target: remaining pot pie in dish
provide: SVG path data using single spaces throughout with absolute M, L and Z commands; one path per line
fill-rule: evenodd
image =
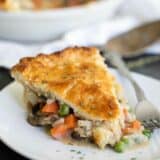
M 107 145 L 113 147 L 116 151 L 121 152 L 126 148 L 139 144 L 143 144 L 147 142 L 150 135 L 149 131 L 144 129 L 141 123 L 138 121 L 125 100 L 123 96 L 121 87 L 109 70 L 104 62 L 104 60 L 97 48 L 77 47 L 67 48 L 59 52 L 47 55 L 41 54 L 35 57 L 29 57 L 21 59 L 19 63 L 13 67 L 11 72 L 13 77 L 24 86 L 24 95 L 25 101 L 28 106 L 28 122 L 35 126 L 46 126 L 49 128 L 50 134 L 54 139 L 63 140 L 71 137 L 80 142 L 84 140 L 88 143 L 96 144 L 99 148 L 103 148 Z
M 59 8 L 75 6 L 86 4 L 92 2 L 96 0 L 0 0 L 0 8 L 2 9 L 11 11 L 16 10 L 42 10 L 46 9 Z

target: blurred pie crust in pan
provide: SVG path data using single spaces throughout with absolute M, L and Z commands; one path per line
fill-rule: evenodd
M 43 10 L 57 8 L 71 7 L 76 6 L 83 5 L 97 0 L 0 0 L 0 9 L 8 11 L 12 11 L 25 10 Z

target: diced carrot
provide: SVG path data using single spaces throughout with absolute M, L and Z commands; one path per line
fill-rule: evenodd
M 132 122 L 132 126 L 135 130 L 139 130 L 141 127 L 141 122 L 137 120 L 136 120 Z
M 59 124 L 57 125 L 50 130 L 51 134 L 52 137 L 56 139 L 60 139 L 64 137 L 68 134 L 69 129 L 68 129 L 67 125 L 63 124 Z
M 127 127 L 123 129 L 123 133 L 126 134 L 131 134 L 140 130 L 141 126 L 141 122 L 137 120 L 133 121 L 130 125 L 129 123 L 129 127 L 128 125 Z
M 134 133 L 134 132 L 133 128 L 127 127 L 123 129 L 123 133 L 126 134 L 130 134 Z
M 55 102 L 54 102 L 50 104 L 45 104 L 42 109 L 41 112 L 44 113 L 57 113 L 59 109 L 59 107 L 57 103 Z
M 72 129 L 76 127 L 77 125 L 77 118 L 72 114 L 68 115 L 66 118 L 65 116 L 64 122 L 70 130 L 71 129 Z

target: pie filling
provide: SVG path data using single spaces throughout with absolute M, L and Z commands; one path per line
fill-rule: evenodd
M 87 142 L 96 144 L 98 147 L 103 148 L 107 145 L 111 146 L 113 148 L 118 152 L 122 152 L 137 145 L 147 143 L 151 133 L 143 127 L 141 123 L 137 120 L 134 114 L 128 106 L 127 104 L 121 104 L 121 112 L 122 110 L 121 116 L 117 119 L 113 121 L 108 121 L 89 120 L 82 117 L 71 108 L 70 106 L 63 102 L 58 100 L 55 98 L 49 99 L 43 96 L 36 96 L 38 95 L 28 89 L 25 93 L 25 97 L 30 107 L 29 108 L 28 118 L 27 119 L 30 124 L 34 126 L 48 126 L 50 135 L 55 139 L 62 140 L 65 138 L 70 137 L 79 141 L 83 140 L 87 140 Z

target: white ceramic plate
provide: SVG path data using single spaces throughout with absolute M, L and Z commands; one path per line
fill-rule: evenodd
M 14 13 L 12 12 L 5 12 L 1 11 L 0 14 L 0 37 L 5 39 L 32 41 L 43 41 L 57 38 L 58 37 L 67 31 L 74 28 L 83 26 L 95 23 L 98 23 L 105 20 L 105 19 L 109 18 L 113 15 L 117 8 L 123 0 L 100 0 L 99 2 L 91 3 L 90 5 L 86 5 L 78 7 L 67 8 L 63 9 L 56 9 L 52 10 L 35 12 L 33 11 L 22 11 Z
M 134 157 L 137 160 L 158 160 L 160 157 L 160 149 L 159 151 L 160 143 L 160 130 L 155 131 L 148 146 L 127 152 L 122 154 L 118 154 L 108 148 L 104 150 L 100 150 L 96 148 L 90 147 L 85 147 L 66 145 L 60 142 L 54 140 L 44 132 L 41 128 L 33 127 L 26 122 L 26 111 L 24 107 L 23 98 L 22 100 L 23 91 L 22 86 L 14 82 L 3 90 L 0 94 L 1 109 L 0 114 L 0 139 L 13 149 L 18 152 L 29 158 L 39 160 L 83 160 L 132 160 Z M 137 74 L 133 74 L 138 83 L 142 86 L 147 96 L 156 106 L 160 106 L 160 82 L 156 80 Z M 131 104 L 134 104 L 135 102 L 134 90 L 125 78 L 120 77 L 114 70 L 113 72 L 118 78 L 120 82 L 121 82 L 125 89 L 126 94 Z

